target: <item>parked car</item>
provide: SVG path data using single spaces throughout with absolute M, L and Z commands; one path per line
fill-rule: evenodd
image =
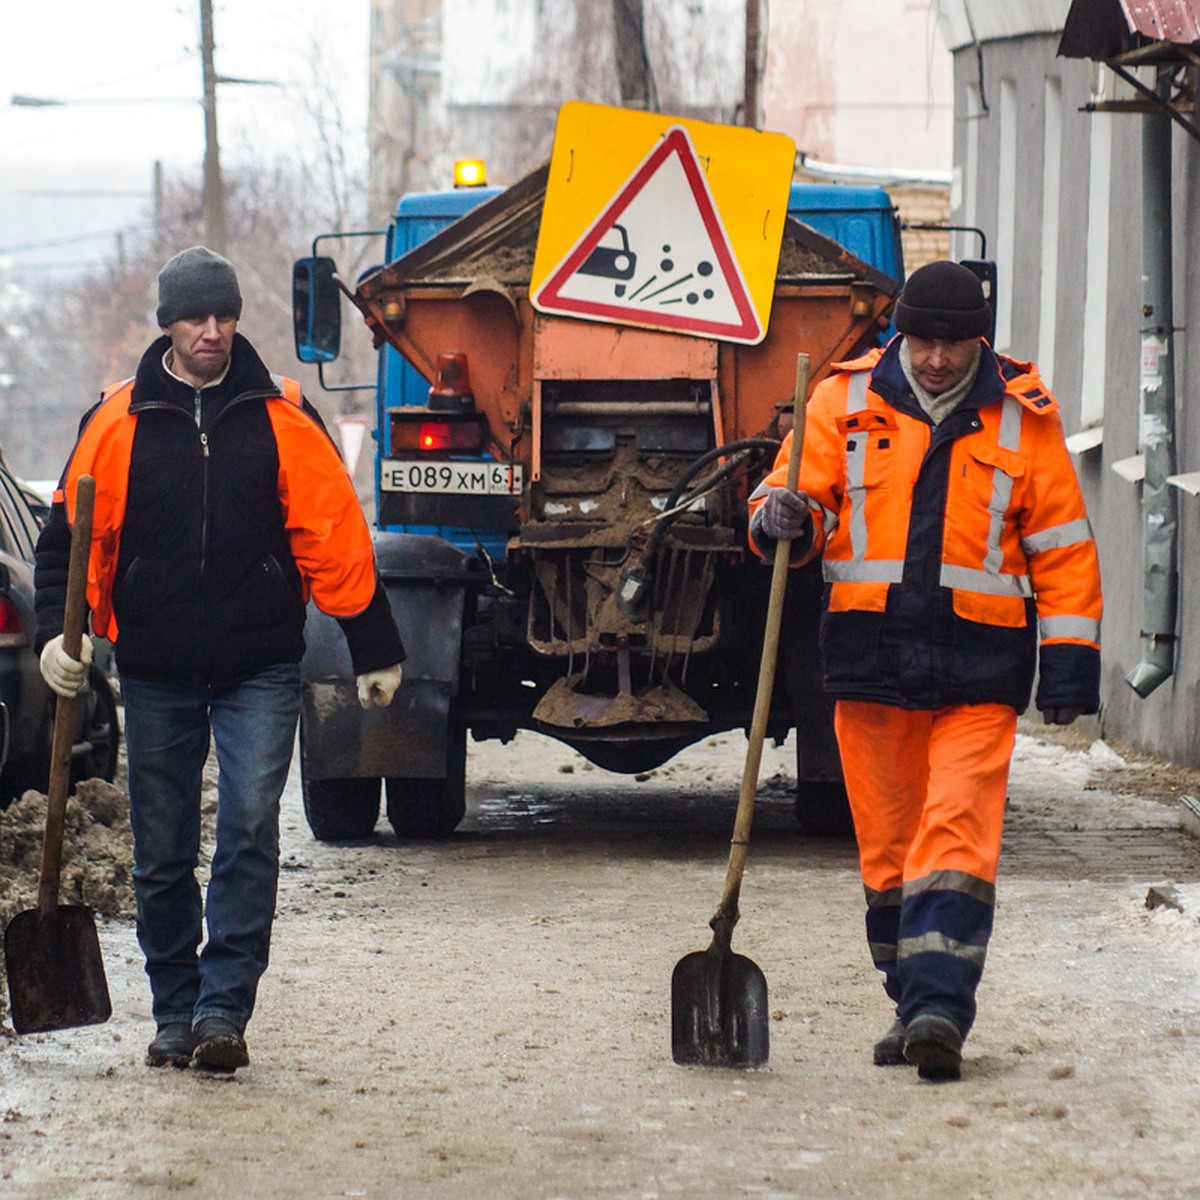
M 47 790 L 55 698 L 41 677 L 33 643 L 35 629 L 33 567 L 34 551 L 40 524 L 20 482 L 0 463 L 0 810 L 6 807 L 28 789 Z M 88 686 L 76 704 L 76 730 L 72 753 L 72 782 L 97 777 L 112 781 L 117 769 L 120 736 L 117 701 L 113 685 L 99 662 L 89 667 Z

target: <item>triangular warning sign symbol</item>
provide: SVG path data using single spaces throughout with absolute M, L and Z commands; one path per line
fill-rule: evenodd
M 532 305 L 540 311 L 600 321 L 637 325 L 755 345 L 765 336 L 687 129 L 673 125 L 626 181 L 618 193 L 531 297 Z

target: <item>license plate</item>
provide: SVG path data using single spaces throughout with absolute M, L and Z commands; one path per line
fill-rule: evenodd
M 521 464 L 445 462 L 432 462 L 417 460 L 387 460 L 381 464 L 381 489 L 389 492 L 470 495 L 519 495 L 522 489 L 523 469 Z

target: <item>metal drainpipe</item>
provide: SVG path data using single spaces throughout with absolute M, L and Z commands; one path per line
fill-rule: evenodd
M 1142 496 L 1143 553 L 1143 659 L 1126 675 L 1126 682 L 1144 699 L 1173 674 L 1178 585 L 1176 540 L 1177 518 L 1175 490 L 1165 482 L 1175 471 L 1175 417 L 1171 195 L 1171 119 L 1154 112 L 1143 116 L 1143 313 L 1141 349 L 1141 434 L 1145 466 Z M 1165 100 L 1170 94 L 1171 68 L 1159 67 L 1157 92 Z

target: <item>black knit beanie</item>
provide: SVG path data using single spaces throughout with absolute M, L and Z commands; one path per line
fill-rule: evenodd
M 164 265 L 158 275 L 158 303 L 156 318 L 159 326 L 163 328 L 182 318 L 196 318 L 210 315 L 241 317 L 242 298 L 235 270 L 226 259 L 203 246 L 195 246 L 178 253 Z
M 909 277 L 897 302 L 894 313 L 894 325 L 902 333 L 924 338 L 951 341 L 967 340 L 988 335 L 992 326 L 992 317 L 979 278 L 966 267 L 951 261 L 935 261 L 919 268 Z

